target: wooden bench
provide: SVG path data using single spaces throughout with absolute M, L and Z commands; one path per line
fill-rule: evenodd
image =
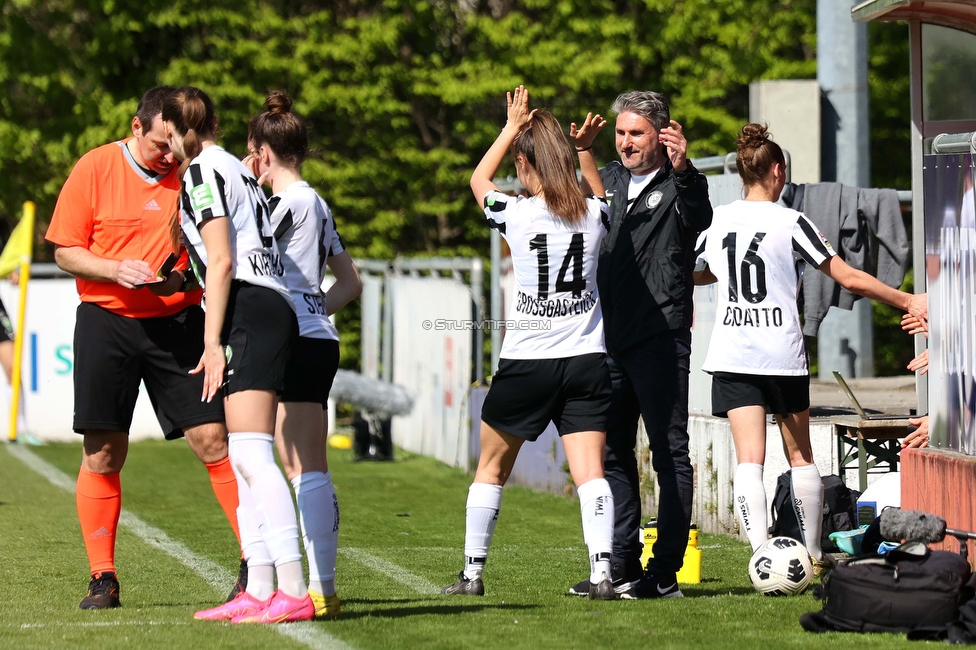
M 879 464 L 887 464 L 886 472 L 897 472 L 900 452 L 900 439 L 908 435 L 915 428 L 909 423 L 908 416 L 866 420 L 857 415 L 830 416 L 837 437 L 838 465 L 839 476 L 844 480 L 847 472 L 856 468 L 858 472 L 859 489 L 862 493 L 867 487 L 867 473 Z

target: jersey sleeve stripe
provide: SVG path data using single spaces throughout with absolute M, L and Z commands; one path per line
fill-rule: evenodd
M 291 229 L 294 223 L 293 212 L 289 209 L 282 218 L 274 232 L 274 239 L 279 242 L 283 236 Z
M 815 230 L 810 222 L 804 216 L 798 219 L 797 223 L 803 236 L 799 239 L 794 233 L 793 240 L 793 249 L 806 261 L 814 266 L 818 266 L 825 260 L 831 256 L 831 252 L 824 244 L 820 236 Z
M 213 171 L 215 182 L 217 187 L 219 196 L 223 207 L 223 215 L 231 217 L 226 197 L 225 186 L 225 182 L 221 175 L 216 170 Z

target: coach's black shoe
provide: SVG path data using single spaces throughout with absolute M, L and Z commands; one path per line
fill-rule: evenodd
M 230 602 L 246 590 L 247 585 L 248 573 L 247 561 L 243 557 L 240 561 L 240 565 L 238 577 L 225 602 Z
M 587 596 L 589 600 L 615 600 L 617 595 L 611 579 L 604 574 L 602 579 L 598 584 L 589 583 L 589 591 Z
M 636 597 L 640 599 L 669 598 L 680 598 L 684 596 L 678 587 L 675 573 L 665 574 L 652 574 L 648 573 L 641 579 L 636 588 Z
M 623 599 L 637 599 L 636 588 L 643 575 L 639 565 L 635 565 L 629 572 L 622 564 L 612 564 L 612 584 L 617 597 Z M 592 584 L 588 578 L 571 587 L 569 591 L 570 595 L 585 597 L 589 597 Z
M 92 575 L 87 595 L 80 603 L 80 608 L 84 610 L 95 610 L 121 607 L 119 598 L 120 586 L 114 572 L 103 572 Z
M 480 577 L 473 579 L 468 579 L 462 571 L 459 575 L 458 580 L 454 583 L 443 588 L 440 593 L 447 595 L 456 595 L 483 596 L 485 592 L 483 582 Z

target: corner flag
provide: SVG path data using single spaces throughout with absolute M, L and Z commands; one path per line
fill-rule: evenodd
M 13 370 L 11 379 L 12 395 L 10 406 L 10 418 L 9 437 L 10 441 L 17 441 L 17 426 L 20 403 L 22 363 L 27 291 L 32 253 L 34 234 L 35 204 L 29 201 L 24 204 L 23 217 L 12 233 L 0 256 L 0 277 L 6 276 L 19 268 L 20 272 L 19 283 L 19 305 L 17 325 L 15 331 L 15 344 Z
M 25 202 L 24 207 L 24 213 L 22 218 L 11 234 L 10 238 L 0 254 L 0 277 L 6 277 L 14 271 L 19 269 L 21 264 L 25 259 L 27 264 L 31 262 L 34 234 L 34 223 L 35 207 L 32 202 Z

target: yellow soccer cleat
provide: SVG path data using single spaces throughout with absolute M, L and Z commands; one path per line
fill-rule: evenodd
M 313 591 L 309 590 L 309 594 L 315 608 L 315 618 L 317 619 L 337 617 L 341 611 L 341 604 L 337 594 L 326 596 Z

